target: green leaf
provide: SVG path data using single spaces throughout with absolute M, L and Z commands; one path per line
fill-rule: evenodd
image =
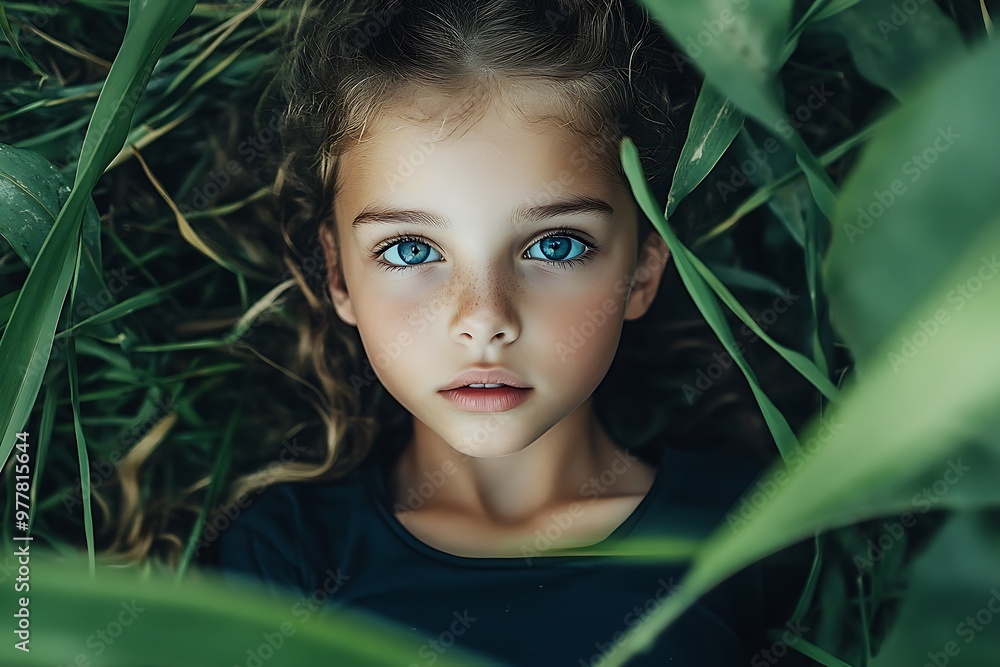
M 9 319 L 20 292 L 20 290 L 14 290 L 16 291 L 0 296 L 0 327 L 5 327 Z
M 774 341 L 760 326 L 732 294 L 712 272 L 694 255 L 685 249 L 686 253 L 691 264 L 703 278 L 705 282 L 742 321 L 759 337 L 766 342 L 831 401 L 837 401 L 840 397 L 840 391 L 829 380 L 826 374 L 818 368 L 805 356 Z
M 729 230 L 752 211 L 773 199 L 777 193 L 801 176 L 801 167 L 797 164 L 795 168 L 785 173 L 775 180 L 761 187 L 747 198 L 727 219 L 697 239 L 693 245 L 694 249 L 701 246 Z M 859 145 L 863 144 L 880 131 L 882 119 L 872 123 L 852 136 L 839 143 L 819 157 L 820 165 L 829 165 L 840 159 L 850 151 Z
M 668 219 L 672 216 L 678 203 L 691 193 L 716 165 L 742 127 L 745 116 L 711 84 L 706 82 L 701 89 L 692 116 L 686 140 L 682 149 L 668 195 L 665 214 Z
M 791 644 L 790 647 L 809 657 L 821 665 L 828 667 L 852 667 L 851 665 L 835 657 L 824 651 L 817 646 L 801 638 L 797 638 L 794 644 Z M 775 640 L 780 642 L 780 637 Z
M 820 236 L 827 229 L 826 225 L 821 225 L 819 217 L 813 207 L 806 203 L 802 209 L 804 216 L 803 228 L 805 232 L 804 245 L 805 271 L 810 304 L 812 311 L 811 332 L 812 356 L 823 379 L 828 377 L 827 349 L 823 334 L 829 331 L 828 310 L 827 301 L 821 287 L 821 256 L 825 248 L 823 244 L 826 239 Z
M 54 338 L 58 339 L 72 335 L 85 328 L 114 321 L 134 312 L 160 303 L 165 300 L 172 291 L 193 281 L 201 279 L 212 267 L 206 266 L 193 272 L 166 285 L 148 289 L 109 308 L 78 322 L 57 334 Z
M 999 621 L 1000 596 L 1000 516 L 994 512 L 956 512 L 927 549 L 915 562 L 911 585 L 904 595 L 898 619 L 876 658 L 871 661 L 871 667 L 907 667 L 935 662 L 953 667 L 979 667 L 995 663 L 1000 653 L 1000 634 L 993 624 Z
M 236 427 L 242 415 L 245 394 L 241 394 L 239 402 L 234 409 L 222 439 L 211 474 L 208 490 L 177 570 L 176 578 L 179 582 L 184 578 L 192 558 L 197 552 L 200 537 L 204 528 L 205 523 L 217 501 L 225 482 L 231 459 L 231 449 Z
M 821 6 L 812 18 L 813 21 L 819 21 L 834 15 L 857 4 L 862 0 L 817 0 L 813 6 Z
M 796 159 L 806 177 L 816 203 L 827 219 L 832 218 L 834 209 L 837 199 L 837 189 L 820 162 L 804 142 L 800 134 L 796 131 L 791 136 L 789 140 L 796 153 Z M 814 233 L 819 234 L 818 228 Z
M 778 122 L 782 114 L 774 93 L 773 80 L 782 63 L 780 56 L 790 21 L 792 0 L 768 0 L 760 3 L 747 0 L 714 0 L 710 2 L 677 2 L 673 0 L 641 0 L 651 15 L 672 37 L 675 43 L 692 59 L 724 96 L 731 98 L 738 106 L 766 124 L 771 125 Z
M 789 31 L 781 59 L 785 63 L 797 47 L 801 33 L 815 23 L 835 15 L 856 4 L 861 0 L 815 0 L 810 7 Z
M 779 297 L 786 297 L 786 289 L 770 278 L 764 275 L 745 269 L 706 261 L 705 263 L 708 269 L 723 282 L 731 287 L 759 291 Z
M 67 365 L 74 432 L 81 484 L 81 495 L 84 518 L 85 537 L 88 555 L 89 575 L 94 578 L 96 572 L 96 561 L 91 496 L 91 481 L 89 456 L 85 436 L 83 432 L 79 403 L 79 382 L 75 338 L 70 337 L 67 342 Z M 75 324 L 72 315 L 75 296 L 74 294 L 80 275 L 82 248 L 82 243 L 78 248 L 72 289 L 70 293 L 70 325 Z
M 830 18 L 813 24 L 810 29 L 834 32 L 844 38 L 856 66 L 863 75 L 901 100 L 907 96 L 907 90 L 919 82 L 932 80 L 941 68 L 966 51 L 956 23 L 946 16 L 935 2 L 900 3 L 895 0 L 865 0 Z
M 70 185 L 62 172 L 42 156 L 32 151 L 0 144 L 0 233 L 9 243 L 24 263 L 30 267 L 35 260 L 70 192 Z M 94 310 L 99 310 L 105 300 L 96 297 L 106 289 L 102 274 L 101 233 L 99 215 L 92 198 L 87 201 L 83 220 L 84 252 L 80 293 L 81 300 L 94 304 Z
M 835 216 L 831 244 L 822 269 L 831 307 L 831 320 L 858 361 L 859 370 L 874 360 L 873 350 L 916 305 L 943 273 L 952 269 L 960 255 L 988 224 L 1000 223 L 1000 192 L 993 166 L 1000 151 L 1000 137 L 992 120 L 1000 103 L 1000 87 L 994 84 L 1000 64 L 1000 45 L 993 42 L 948 70 L 888 118 L 882 131 L 873 138 L 847 179 Z M 980 286 L 1000 272 L 995 259 L 997 248 L 982 247 L 980 267 L 957 279 L 932 309 L 923 313 L 926 324 L 909 333 L 919 341 L 977 297 Z M 903 340 L 897 340 L 901 349 L 910 347 Z
M 9 22 L 3 2 L 0 2 L 0 29 L 18 58 L 33 71 L 41 77 L 43 83 L 48 76 L 43 72 L 31 56 L 25 52 L 16 38 Z
M 320 614 L 320 606 L 332 588 L 350 584 L 348 579 L 339 583 L 328 578 L 323 589 L 318 589 L 309 596 L 268 590 L 258 581 L 247 579 L 245 590 L 221 581 L 217 573 L 205 571 L 178 583 L 165 573 L 99 565 L 97 582 L 81 575 L 87 567 L 76 554 L 57 559 L 47 551 L 32 553 L 30 653 L 15 650 L 10 640 L 0 651 L 2 658 L 16 654 L 17 665 L 27 667 L 75 664 L 78 655 L 85 652 L 91 664 L 106 667 L 167 666 L 212 667 L 259 662 L 268 667 L 284 667 L 325 664 L 365 667 L 409 664 L 431 638 L 365 611 L 328 605 Z M 499 663 L 455 646 L 435 655 L 439 667 L 503 667 Z M 99 641 L 94 634 L 110 623 L 119 630 L 110 642 Z M 100 648 L 99 658 L 95 659 L 94 645 Z

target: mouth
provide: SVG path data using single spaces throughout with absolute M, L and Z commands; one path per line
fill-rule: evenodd
M 506 387 L 517 389 L 527 389 L 531 387 L 516 374 L 501 367 L 475 368 L 462 373 L 454 377 L 450 383 L 442 387 L 441 391 L 460 389 L 502 389 Z

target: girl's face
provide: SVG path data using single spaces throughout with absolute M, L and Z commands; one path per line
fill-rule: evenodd
M 341 157 L 334 211 L 340 242 L 339 256 L 346 284 L 340 284 L 334 267 L 338 259 L 329 230 L 320 233 L 328 261 L 331 293 L 339 318 L 357 327 L 373 370 L 386 389 L 417 419 L 417 433 L 434 434 L 457 450 L 473 456 L 495 457 L 520 451 L 551 430 L 551 437 L 574 437 L 590 415 L 590 397 L 610 367 L 618 346 L 623 320 L 642 317 L 653 300 L 668 254 L 656 232 L 637 257 L 637 209 L 628 189 L 599 172 L 597 158 L 572 131 L 547 122 L 533 124 L 521 121 L 500 104 L 493 107 L 467 130 L 443 139 L 442 122 L 418 123 L 404 117 L 425 108 L 416 103 L 386 111 L 378 123 L 364 129 L 365 140 Z M 512 409 L 493 413 L 468 412 L 447 400 L 439 391 L 473 366 L 502 366 L 532 388 L 526 400 Z

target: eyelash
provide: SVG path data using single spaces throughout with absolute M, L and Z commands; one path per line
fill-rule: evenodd
M 572 259 L 559 261 L 551 260 L 535 260 L 541 261 L 548 265 L 558 266 L 568 269 L 575 265 L 589 261 L 591 257 L 600 247 L 596 244 L 588 241 L 573 230 L 561 228 L 534 240 L 529 247 L 543 240 L 553 237 L 568 237 L 576 240 L 586 247 L 586 251 L 578 257 Z M 409 241 L 414 241 L 430 245 L 421 237 L 409 235 L 400 235 L 385 240 L 378 244 L 372 251 L 372 257 L 376 258 L 394 245 Z M 418 264 L 406 266 L 392 264 L 378 260 L 376 264 L 385 271 L 407 270 L 423 266 L 426 264 Z

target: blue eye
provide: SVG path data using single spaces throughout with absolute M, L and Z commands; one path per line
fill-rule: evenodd
M 524 258 L 542 260 L 545 264 L 565 268 L 588 261 L 597 250 L 598 246 L 583 239 L 571 230 L 560 229 L 534 242 L 525 254 Z M 373 250 L 373 257 L 382 256 L 386 261 L 376 262 L 381 269 L 388 271 L 405 270 L 423 265 L 430 262 L 425 261 L 434 253 L 441 257 L 430 245 L 418 237 L 410 236 L 399 236 L 385 241 Z M 539 247 L 539 251 L 534 251 L 535 246 Z M 575 249 L 576 255 L 571 256 Z
M 389 267 L 396 269 L 404 269 L 423 264 L 429 255 L 436 252 L 427 244 L 413 237 L 405 237 L 397 239 L 393 239 L 394 243 L 386 248 L 382 256 L 389 259 Z M 394 253 L 401 264 L 392 261 Z
M 555 234 L 539 239 L 528 251 L 528 257 L 535 259 L 548 260 L 548 263 L 567 263 L 579 257 L 587 251 L 589 246 L 575 237 L 561 234 Z M 535 246 L 539 247 L 540 255 L 531 254 Z M 578 254 L 568 258 L 567 256 L 573 252 L 574 248 L 578 249 Z

